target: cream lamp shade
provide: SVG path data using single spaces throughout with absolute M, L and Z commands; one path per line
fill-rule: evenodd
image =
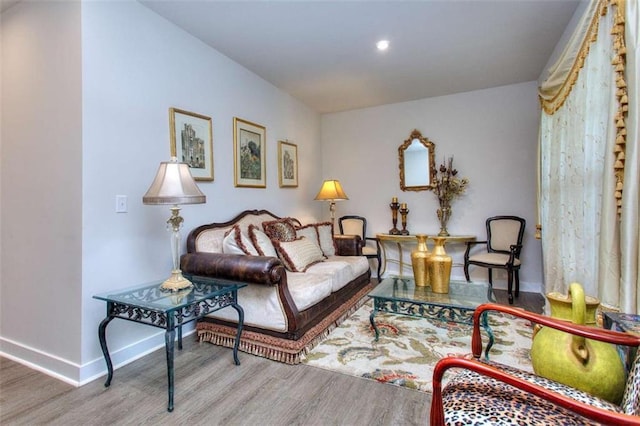
M 151 205 L 171 205 L 194 204 L 201 204 L 206 202 L 206 196 L 200 191 L 191 174 L 188 164 L 177 162 L 176 157 L 172 157 L 172 161 L 168 162 L 161 162 L 153 182 L 143 198 L 143 203 Z
M 192 286 L 191 282 L 184 278 L 179 267 L 179 246 L 181 239 L 179 232 L 183 222 L 178 205 L 187 204 L 201 204 L 206 202 L 206 196 L 200 191 L 191 174 L 188 164 L 177 162 L 176 158 L 172 157 L 171 161 L 161 163 L 150 187 L 143 197 L 143 203 L 150 205 L 172 205 L 171 209 L 172 215 L 167 221 L 172 230 L 171 243 L 173 266 L 171 277 L 161 285 L 161 290 L 172 291 L 183 290 Z
M 321 188 L 317 195 L 316 194 L 315 200 L 328 201 L 330 202 L 330 207 L 331 219 L 332 225 L 334 225 L 335 219 L 335 201 L 340 200 L 349 200 L 338 180 L 325 180 L 323 183 Z

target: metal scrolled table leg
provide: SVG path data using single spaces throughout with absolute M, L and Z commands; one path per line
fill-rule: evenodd
M 174 408 L 174 350 L 175 328 L 169 328 L 165 333 L 165 338 L 166 356 L 167 364 L 168 386 L 168 402 L 167 411 L 172 412 Z
M 494 336 L 491 328 L 488 321 L 488 312 L 486 311 L 482 313 L 481 319 L 481 323 L 482 327 L 486 330 L 489 337 L 489 341 L 485 350 L 485 359 L 488 360 L 489 358 L 489 352 L 494 343 Z
M 241 306 L 236 303 L 232 303 L 231 305 L 238 313 L 238 322 L 237 333 L 234 344 L 233 353 L 234 361 L 235 365 L 241 365 L 238 357 L 238 350 L 242 331 L 243 327 L 244 317 L 244 312 Z
M 377 310 L 375 302 L 374 303 L 374 308 L 371 313 L 370 316 L 370 322 L 372 327 L 373 327 L 375 334 L 375 341 L 378 341 L 379 339 L 379 330 L 375 323 L 374 318 L 377 312 Z
M 109 354 L 107 345 L 106 340 L 106 328 L 109 323 L 114 317 L 109 314 L 105 319 L 101 321 L 98 331 L 100 345 L 101 345 L 102 352 L 106 362 L 108 371 L 107 378 L 104 385 L 105 387 L 109 387 L 113 376 L 113 367 L 111 359 Z M 108 312 L 110 312 L 111 305 L 108 303 Z

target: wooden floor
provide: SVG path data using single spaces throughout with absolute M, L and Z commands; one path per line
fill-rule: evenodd
M 519 298 L 514 298 L 514 302 L 513 307 L 519 307 L 528 311 L 542 314 L 544 309 L 545 299 L 543 295 L 536 293 L 520 292 Z M 494 289 L 495 299 L 496 297 L 496 303 L 508 305 L 508 295 L 506 290 L 498 290 Z
M 115 371 L 110 389 L 104 387 L 102 378 L 79 388 L 69 385 L 0 356 L 0 425 L 34 425 L 38 424 L 77 425 L 200 424 L 219 425 L 427 425 L 431 399 L 429 394 L 336 373 L 304 365 L 291 366 L 242 353 L 240 366 L 233 365 L 231 350 L 206 343 L 199 344 L 190 336 L 185 339 L 184 351 L 176 351 L 175 367 L 176 391 L 174 412 L 167 413 L 166 366 L 164 348 Z M 539 294 L 522 293 L 514 305 L 540 313 L 545 299 Z M 496 290 L 498 303 L 506 303 L 506 292 Z

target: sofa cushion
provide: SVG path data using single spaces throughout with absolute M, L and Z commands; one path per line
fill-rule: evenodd
M 367 259 L 362 256 L 333 256 L 322 262 L 310 266 L 307 270 L 307 274 L 315 274 L 330 275 L 332 278 L 332 291 L 334 292 L 339 290 L 351 281 L 365 272 L 370 268 Z
M 289 218 L 280 219 L 271 221 L 266 221 L 261 224 L 266 235 L 273 240 L 284 241 L 291 241 L 295 240 L 296 236 L 295 225 L 293 221 Z
M 325 258 L 319 247 L 312 241 L 305 237 L 300 238 L 292 241 L 282 241 L 272 240 L 279 257 L 284 264 L 286 269 L 293 272 L 305 272 L 309 266 L 324 260 Z
M 337 261 L 344 262 L 348 264 L 351 270 L 351 280 L 361 275 L 367 271 L 370 267 L 367 258 L 363 256 L 333 256 L 326 259 L 329 261 Z
M 277 253 L 270 238 L 261 230 L 255 225 L 251 224 L 248 229 L 248 235 L 257 251 L 260 256 L 266 256 L 277 257 Z
M 226 235 L 223 241 L 223 253 L 252 255 L 257 256 L 258 252 L 249 238 L 249 237 L 243 234 L 238 226 L 236 224 Z
M 288 288 L 294 302 L 298 311 L 302 311 L 320 302 L 330 295 L 332 291 L 332 277 L 329 275 L 294 272 L 287 271 L 287 278 Z
M 325 256 L 334 256 L 336 253 L 336 249 L 333 237 L 333 226 L 331 222 L 326 222 L 322 223 L 315 224 L 318 235 L 318 239 L 322 250 Z
M 329 275 L 332 280 L 332 292 L 334 292 L 345 286 L 349 282 L 353 279 L 351 269 L 348 263 L 335 260 L 330 261 L 326 260 L 311 266 L 307 269 L 307 274 L 312 275 L 316 274 Z

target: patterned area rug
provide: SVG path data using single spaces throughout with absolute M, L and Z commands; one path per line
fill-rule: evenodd
M 375 319 L 381 335 L 377 343 L 375 338 L 369 319 L 373 304 L 369 301 L 330 334 L 323 342 L 308 353 L 302 362 L 308 365 L 381 382 L 431 392 L 433 367 L 438 360 L 449 355 L 466 355 L 471 357 L 471 326 L 462 324 L 378 312 Z M 505 314 L 489 312 L 489 323 L 495 337 L 495 342 L 489 354 L 491 360 L 502 363 L 528 371 L 532 371 L 529 353 L 532 334 L 531 323 Z M 488 342 L 488 334 L 483 330 L 483 350 Z

